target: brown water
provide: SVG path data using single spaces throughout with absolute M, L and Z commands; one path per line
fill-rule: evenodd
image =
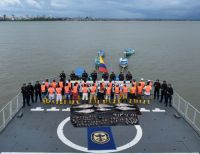
M 25 82 L 57 75 L 61 70 L 65 70 L 69 74 L 74 69 L 79 66 L 83 67 L 89 72 L 94 71 L 94 60 L 97 49 L 104 49 L 106 53 L 105 61 L 109 70 L 119 73 L 118 59 L 123 56 L 123 49 L 129 47 L 136 49 L 136 54 L 129 58 L 129 70 L 138 78 L 143 77 L 147 79 L 154 79 L 166 80 L 173 84 L 174 89 L 180 93 L 184 98 L 200 109 L 199 94 L 200 83 L 198 82 L 200 75 L 200 30 L 199 32 L 200 22 L 192 22 L 186 21 L 182 22 L 168 21 L 134 21 L 132 22 L 0 22 L 0 99 L 0 106 L 2 106 L 18 93 L 21 85 Z

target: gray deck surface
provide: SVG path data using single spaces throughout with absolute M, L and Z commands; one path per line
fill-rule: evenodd
M 49 112 L 49 111 L 40 111 L 34 112 L 29 110 L 32 108 L 41 107 L 45 109 L 53 107 L 62 108 L 67 108 L 69 105 L 58 105 L 60 106 L 52 105 L 47 105 L 45 106 L 40 103 L 34 103 L 31 107 L 27 107 L 21 111 L 24 113 L 22 118 L 15 117 L 4 130 L 4 131 L 0 133 L 0 152 L 69 152 L 67 153 L 77 152 L 75 153 L 81 152 L 70 147 L 61 142 L 57 135 L 57 128 L 60 123 L 69 116 L 70 112 L 66 111 Z M 190 126 L 183 118 L 178 119 L 174 117 L 175 112 L 174 108 L 166 107 L 162 104 L 155 101 L 156 102 L 151 102 L 151 105 L 139 105 L 140 108 L 145 108 L 150 110 L 150 112 L 142 112 L 142 115 L 139 116 L 140 124 L 142 128 L 143 134 L 141 140 L 134 146 L 119 152 L 150 153 L 156 153 L 163 152 L 167 153 L 172 152 L 176 153 L 179 152 L 200 152 L 200 137 Z M 136 130 L 134 126 L 113 126 L 112 129 L 113 136 L 117 147 L 121 146 L 128 143 L 134 138 L 136 134 Z M 78 145 L 83 146 L 87 148 L 87 128 L 74 128 L 69 121 L 64 127 L 63 131 L 66 137 L 70 140 Z M 154 108 L 159 108 L 167 111 L 165 112 L 153 112 Z

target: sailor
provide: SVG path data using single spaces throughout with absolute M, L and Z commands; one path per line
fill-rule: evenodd
M 27 87 L 28 93 L 29 97 L 28 95 L 29 99 L 31 98 L 32 103 L 34 103 L 34 88 L 30 82 Z
M 64 103 L 65 105 L 68 100 L 69 105 L 71 101 L 70 97 L 71 99 L 71 86 L 70 85 L 72 84 L 68 82 L 68 84 L 67 82 L 64 88 L 65 94 L 65 98 Z
M 92 81 L 95 83 L 97 79 L 97 72 L 94 70 L 91 74 Z
M 136 96 L 137 86 L 136 86 L 132 83 L 131 87 L 130 85 L 130 91 L 129 89 L 130 93 L 130 98 L 129 103 L 131 104 L 134 99 L 134 102 L 136 102 Z
M 104 101 L 102 102 L 105 103 L 104 96 L 104 92 L 105 90 L 103 85 L 102 82 L 101 82 L 98 88 L 97 99 L 98 97 L 97 105 L 98 103 L 99 105 L 100 101 Z
M 60 85 L 59 83 L 56 89 L 56 104 L 60 104 L 58 103 L 62 104 L 62 87 L 61 89 Z
M 128 87 L 126 85 L 125 83 L 122 89 L 123 97 L 123 102 L 124 100 L 127 104 L 128 99 L 127 101 L 128 97 Z
M 157 79 L 155 83 L 154 84 L 154 98 L 155 100 L 157 96 L 157 100 L 159 100 L 160 88 L 160 83 L 158 79 Z
M 41 91 L 41 85 L 38 80 L 37 82 L 36 80 L 36 83 L 34 87 L 35 93 L 35 101 L 36 103 L 39 95 L 40 102 L 42 102 Z
M 165 80 L 164 80 L 161 86 L 161 97 L 160 102 L 161 104 L 164 96 L 166 99 L 166 96 L 167 84 Z
M 111 81 L 115 81 L 116 80 L 116 76 L 114 72 L 113 71 L 110 75 L 110 79 Z
M 132 75 L 129 70 L 128 73 L 126 75 L 126 79 L 127 81 L 131 81 L 132 79 Z
M 43 103 L 46 103 L 47 99 L 46 101 L 47 92 L 47 89 L 45 85 L 45 82 L 42 82 L 41 88 L 42 100 Z
M 73 87 L 72 90 L 72 95 L 73 97 L 72 104 L 77 103 L 78 105 L 78 88 L 79 86 L 77 82 L 76 82 Z M 80 89 L 82 89 L 81 87 Z
M 29 102 L 28 98 L 29 100 L 28 96 L 28 92 L 25 82 L 21 88 L 21 92 L 23 97 L 23 107 L 24 109 L 26 102 L 28 106 L 30 106 Z
M 119 76 L 117 77 L 119 77 L 119 81 L 124 81 L 124 76 L 123 72 L 120 72 Z
M 150 97 L 152 88 L 149 81 L 148 83 L 147 81 L 147 85 L 143 88 L 145 90 L 144 95 L 145 93 L 145 98 L 143 104 L 145 104 L 145 99 L 146 99 L 148 104 L 150 104 Z
M 88 88 L 86 84 L 84 84 L 84 86 L 82 88 L 82 100 L 83 102 L 87 102 L 88 100 Z
M 108 72 L 104 72 L 102 75 L 102 79 L 104 79 L 104 81 L 108 81 L 109 76 Z
M 82 78 L 84 82 L 86 82 L 88 78 L 88 75 L 86 71 L 84 69 L 84 72 L 82 74 Z
M 107 84 L 106 91 L 106 103 L 110 103 L 111 99 L 111 94 L 112 88 L 112 84 Z
M 143 87 L 139 81 L 139 83 L 137 87 L 137 98 L 140 103 L 142 102 L 142 99 Z
M 55 90 L 53 86 L 51 84 L 48 89 L 49 97 L 49 103 L 54 103 L 54 96 Z
M 70 73 L 70 78 L 73 82 L 73 80 L 77 80 L 76 76 L 73 70 L 71 74 Z
M 95 103 L 96 103 L 96 89 L 97 91 L 96 86 L 94 82 L 90 88 L 90 103 L 92 103 L 93 98 Z
M 60 73 L 59 78 L 60 76 L 60 82 L 61 80 L 64 84 L 66 81 L 66 73 L 65 75 L 64 70 Z
M 172 84 L 168 84 L 167 91 L 166 89 L 167 95 L 166 93 L 167 99 L 165 103 L 165 106 L 169 105 L 167 104 L 169 103 L 170 108 L 172 106 L 171 101 L 172 101 L 173 89 L 171 85 Z
M 120 103 L 120 99 L 119 101 L 120 97 L 120 88 L 118 84 L 117 83 L 114 89 L 114 102 L 113 102 L 115 105 L 117 99 L 118 105 Z

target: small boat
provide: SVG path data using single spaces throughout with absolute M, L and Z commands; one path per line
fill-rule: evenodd
M 95 60 L 95 65 L 97 65 L 97 67 L 100 63 L 99 57 L 96 57 Z
M 100 56 L 104 57 L 105 56 L 105 52 L 102 50 L 100 50 L 96 53 L 98 53 L 98 56 Z
M 118 107 L 126 107 L 131 106 L 129 104 L 121 103 L 116 105 Z
M 135 53 L 135 50 L 131 48 L 126 48 L 124 52 L 124 53 L 126 56 L 130 56 Z
M 115 108 L 122 111 L 135 110 L 137 109 L 133 108 L 127 107 L 123 106 L 125 107 L 117 107 Z
M 126 58 L 120 58 L 119 61 L 119 65 L 123 68 L 127 67 L 128 65 L 128 59 Z

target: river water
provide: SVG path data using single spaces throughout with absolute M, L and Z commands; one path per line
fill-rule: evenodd
M 62 22 L 0 22 L 0 99 L 0 108 L 18 93 L 21 86 L 24 82 L 40 79 L 59 74 L 61 70 L 65 70 L 68 74 L 74 69 L 79 66 L 83 67 L 89 72 L 94 71 L 94 60 L 98 49 L 102 49 L 106 51 L 105 61 L 110 72 L 114 71 L 118 74 L 119 70 L 118 59 L 123 56 L 123 49 L 129 47 L 136 49 L 136 55 L 129 57 L 129 70 L 138 78 L 166 80 L 173 85 L 174 89 L 200 110 L 199 93 L 200 84 L 199 80 L 200 74 L 200 30 L 199 32 L 200 22 L 182 21 L 184 22 L 168 21 L 153 21 L 105 22 Z

